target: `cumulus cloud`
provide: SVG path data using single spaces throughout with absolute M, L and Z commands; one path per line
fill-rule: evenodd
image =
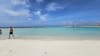
M 39 16 L 42 21 L 47 21 L 48 14 L 43 14 L 45 15 L 41 15 Z
M 32 22 L 32 21 L 30 17 L 32 17 L 30 16 L 30 11 L 29 9 L 28 6 L 31 6 L 27 4 L 27 0 L 0 0 L 0 23 L 1 25 L 0 26 L 8 26 L 9 27 L 9 26 L 17 26 L 22 24 L 22 26 L 25 25 L 29 22 L 31 21 Z M 30 18 L 30 19 L 29 19 Z
M 41 14 L 41 10 L 37 10 L 39 11 L 35 11 L 34 14 L 40 16 Z
M 36 11 L 33 13 L 38 17 L 39 17 L 40 20 L 45 21 L 47 20 L 48 14 L 42 14 L 42 11 L 40 10 Z
M 9 16 L 29 16 L 29 11 L 28 8 L 25 7 L 28 5 L 26 4 L 26 0 L 7 0 L 7 3 L 6 0 L 0 1 L 0 16 L 8 16 L 9 15 Z M 14 10 L 14 7 L 16 7 L 17 6 L 18 8 L 16 8 L 16 10 Z M 21 5 L 25 5 L 23 7 L 20 7 Z M 20 6 L 19 6 L 20 5 Z
M 57 3 L 53 2 L 51 3 L 50 3 L 46 6 L 46 10 L 49 11 L 54 11 L 62 9 L 64 9 L 64 7 Z
M 28 17 L 29 15 L 29 10 L 25 10 L 25 9 L 19 11 L 9 10 L 11 9 L 6 9 L 5 11 L 8 15 L 13 16 L 21 16 Z
M 14 5 L 19 5 L 17 4 L 26 5 L 26 0 L 11 0 L 11 3 Z
M 45 1 L 43 0 L 37 0 L 35 1 L 39 3 Z

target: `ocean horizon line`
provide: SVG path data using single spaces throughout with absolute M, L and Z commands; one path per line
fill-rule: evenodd
M 89 27 L 93 28 L 97 27 L 95 28 L 100 28 L 100 26 L 33 26 L 31 27 L 12 27 L 15 28 L 38 28 L 51 27 L 66 27 L 77 28 L 84 27 L 82 28 Z M 9 27 L 0 27 L 1 28 L 11 28 Z

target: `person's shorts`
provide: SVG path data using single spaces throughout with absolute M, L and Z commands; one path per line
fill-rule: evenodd
M 8 33 L 11 34 L 13 34 L 13 32 Z

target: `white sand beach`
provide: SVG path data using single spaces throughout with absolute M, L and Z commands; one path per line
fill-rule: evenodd
M 4 40 L 0 40 L 0 56 L 100 56 L 100 42 L 99 40 L 95 41 L 97 40 L 26 40 L 16 39 L 12 39 L 8 40 L 10 39 L 6 39 Z

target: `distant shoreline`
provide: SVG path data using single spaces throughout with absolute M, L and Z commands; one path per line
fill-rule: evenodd
M 35 26 L 31 27 L 12 27 L 15 28 L 45 28 L 52 27 L 50 28 L 55 27 L 64 27 L 77 28 L 82 28 L 80 27 L 85 28 L 89 27 L 94 28 L 100 28 L 100 26 Z M 8 27 L 0 27 L 1 28 L 10 28 Z
M 89 28 L 87 27 L 96 28 L 100 28 L 100 26 L 64 26 L 66 27 L 77 28 Z

